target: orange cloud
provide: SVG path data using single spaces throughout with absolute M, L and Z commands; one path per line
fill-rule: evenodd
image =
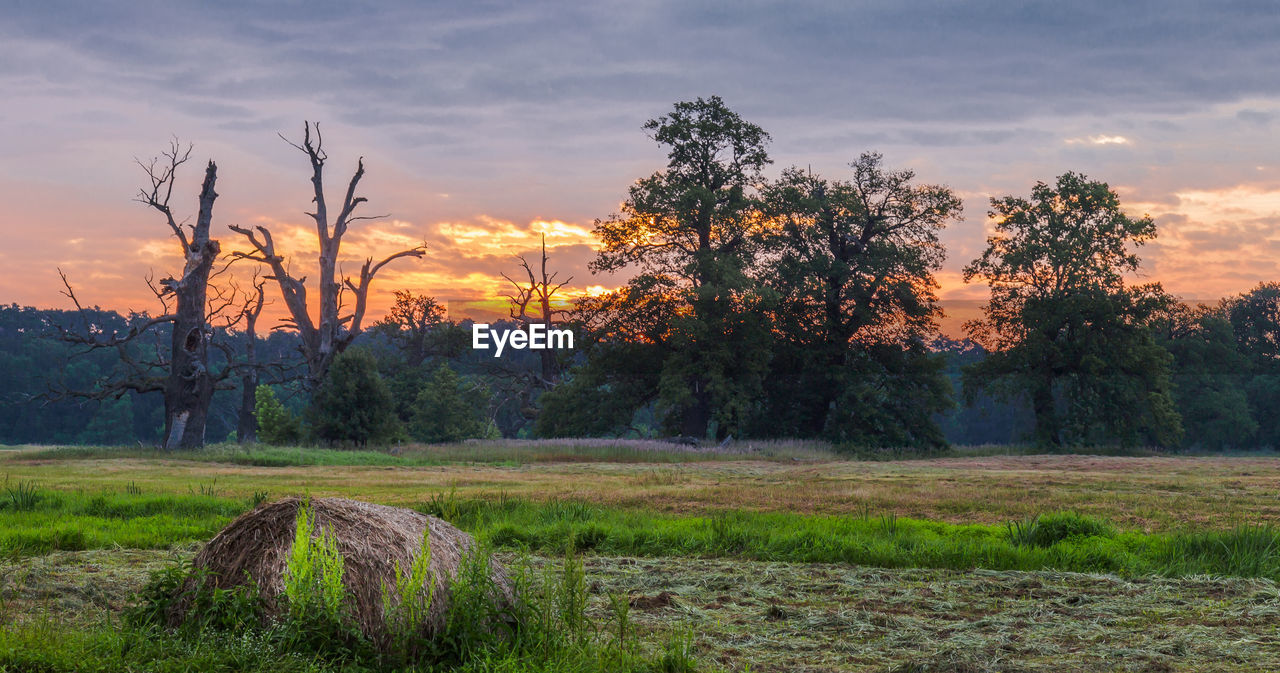
M 1245 291 L 1260 282 L 1280 279 L 1280 264 L 1276 261 L 1280 246 L 1280 187 L 1243 184 L 1212 190 L 1189 190 L 1177 192 L 1168 202 L 1131 202 L 1125 209 L 1134 214 L 1149 213 L 1158 223 L 1159 238 L 1141 252 L 1149 279 L 1161 281 L 1169 291 L 1189 299 L 1214 299 Z

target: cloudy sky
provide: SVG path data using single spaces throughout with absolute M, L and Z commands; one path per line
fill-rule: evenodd
M 177 245 L 154 214 L 131 200 L 144 177 L 134 161 L 159 153 L 173 136 L 195 144 L 195 160 L 179 178 L 178 212 L 193 214 L 203 160 L 216 159 L 220 169 L 215 224 L 226 249 L 237 244 L 225 224 L 269 224 L 304 274 L 315 246 L 304 215 L 310 201 L 307 159 L 276 136 L 299 137 L 304 118 L 322 122 L 334 195 L 364 155 L 370 211 L 391 215 L 348 236 L 349 263 L 424 240 L 431 246 L 425 261 L 403 261 L 379 277 L 375 309 L 394 288 L 406 287 L 456 303 L 502 294 L 500 273 L 547 231 L 554 265 L 573 275 L 576 292 L 620 281 L 589 274 L 592 221 L 613 214 L 631 182 L 662 167 L 666 155 L 640 128 L 676 102 L 714 94 L 772 134 L 773 172 L 798 164 L 837 179 L 863 150 L 882 151 L 890 167 L 914 169 L 922 181 L 948 184 L 965 198 L 966 219 L 947 230 L 949 260 L 940 280 L 947 300 L 981 298 L 983 290 L 962 284 L 958 271 L 983 248 L 988 196 L 1028 193 L 1033 183 L 1072 169 L 1111 183 L 1131 212 L 1156 216 L 1160 239 L 1143 250 L 1146 275 L 1186 298 L 1209 299 L 1241 292 L 1265 280 L 1280 280 L 1280 140 L 1280 13 L 1272 3 L 966 2 L 466 2 L 71 2 L 11 0 L 0 11 L 0 302 L 66 307 L 54 267 L 67 271 L 85 302 L 121 309 L 153 309 L 142 276 L 178 269 Z

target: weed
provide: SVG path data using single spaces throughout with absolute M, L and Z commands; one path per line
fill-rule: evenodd
M 687 633 L 679 633 L 671 636 L 666 643 L 657 667 L 659 673 L 693 673 L 698 668 L 693 653 L 692 637 Z
M 631 623 L 630 612 L 631 607 L 629 598 L 623 594 L 615 592 L 611 592 L 607 595 L 610 618 L 613 626 L 616 642 L 626 648 L 634 628 Z
M 383 615 L 388 631 L 396 649 L 407 654 L 414 649 L 413 641 L 420 636 L 427 622 L 436 591 L 435 577 L 430 572 L 431 552 L 429 538 L 430 526 L 424 529 L 422 543 L 407 572 L 396 561 L 394 569 L 394 586 L 389 587 L 384 584 L 382 588 Z
M 125 623 L 137 628 L 160 628 L 167 624 L 169 613 L 180 603 L 187 603 L 185 613 L 188 617 L 181 627 L 187 633 L 197 633 L 203 630 L 234 631 L 256 627 L 262 620 L 260 594 L 256 583 L 250 582 L 230 588 L 218 588 L 207 571 L 182 564 L 174 564 L 154 572 L 133 605 L 124 611 Z
M 1165 569 L 1165 573 L 1179 575 L 1205 572 L 1241 576 L 1280 577 L 1280 531 L 1268 524 L 1249 525 L 1245 524 L 1228 531 L 1191 534 L 1176 538 L 1172 547 L 1172 555 Z
M 301 620 L 315 615 L 338 624 L 344 621 L 348 594 L 343 583 L 344 559 L 337 547 L 337 539 L 314 521 L 314 513 L 307 501 L 298 507 L 295 538 L 284 575 L 284 591 L 292 618 Z

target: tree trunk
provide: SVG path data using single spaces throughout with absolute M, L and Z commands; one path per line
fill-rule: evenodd
M 256 357 L 256 332 L 255 327 L 256 315 L 249 315 L 246 333 L 247 340 L 246 351 L 246 373 L 242 378 L 241 386 L 242 396 L 237 431 L 237 441 L 241 444 L 251 444 L 257 442 L 256 389 L 258 385 L 258 375 Z
M 214 381 L 208 369 L 208 350 L 211 333 L 206 314 L 208 280 L 212 266 L 220 251 L 220 243 L 208 237 L 215 198 L 216 166 L 211 160 L 208 165 L 200 196 L 200 208 L 185 257 L 185 263 L 181 279 L 167 279 L 161 283 L 176 296 L 176 308 L 173 326 L 170 370 L 164 389 L 165 413 L 165 435 L 164 448 L 168 450 L 201 448 L 204 444 L 208 410 L 214 389 Z
M 1060 431 L 1058 426 L 1056 406 L 1053 394 L 1052 379 L 1048 381 L 1037 384 L 1032 391 L 1032 403 L 1035 420 L 1035 436 L 1038 445 L 1048 447 L 1058 447 L 1061 443 Z
M 681 418 L 680 434 L 684 436 L 695 437 L 700 440 L 706 439 L 711 419 L 711 406 L 710 397 L 705 388 L 705 384 L 701 378 L 695 377 L 692 383 L 694 403 L 682 411 Z

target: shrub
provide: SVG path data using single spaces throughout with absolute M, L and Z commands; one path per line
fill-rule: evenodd
M 296 444 L 301 441 L 301 425 L 299 419 L 281 404 L 270 386 L 260 385 L 255 390 L 255 413 L 258 425 L 258 436 L 263 442 L 273 445 L 283 445 Z

